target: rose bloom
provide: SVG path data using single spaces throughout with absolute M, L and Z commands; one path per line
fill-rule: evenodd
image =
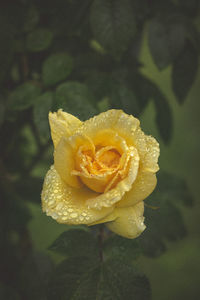
M 49 119 L 52 138 L 54 146 L 54 164 L 47 173 L 44 182 L 42 193 L 42 203 L 43 211 L 60 223 L 69 224 L 81 224 L 92 225 L 103 223 L 112 231 L 126 238 L 135 238 L 145 229 L 143 213 L 144 213 L 144 204 L 143 200 L 153 191 L 156 185 L 156 173 L 159 168 L 157 163 L 159 154 L 159 145 L 153 137 L 145 135 L 141 129 L 139 120 L 130 115 L 125 114 L 122 110 L 109 110 L 98 115 L 84 122 L 60 109 L 55 113 L 49 113 Z

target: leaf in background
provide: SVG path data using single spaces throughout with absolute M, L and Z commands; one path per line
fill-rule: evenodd
M 161 171 L 158 174 L 158 179 L 159 183 L 156 190 L 160 193 L 162 194 L 162 201 L 169 200 L 175 199 L 176 203 L 181 203 L 189 207 L 193 205 L 194 203 L 193 198 L 185 180 L 175 175 Z M 154 200 L 154 205 L 156 205 L 156 203 Z
M 49 91 L 48 93 L 48 91 L 46 92 L 35 99 L 34 107 L 33 108 L 33 114 L 34 122 L 42 141 L 47 141 L 50 137 L 49 124 L 48 119 L 48 115 L 49 111 L 51 111 L 53 103 L 53 93 Z
M 53 273 L 49 283 L 47 294 L 47 299 L 67 300 L 71 299 L 78 300 L 90 300 L 99 299 L 96 296 L 98 287 L 98 283 L 100 275 L 100 269 L 98 264 L 96 260 L 84 257 L 72 257 L 64 261 L 57 267 Z
M 48 49 L 51 44 L 53 39 L 53 35 L 51 31 L 47 29 L 43 28 L 38 28 L 28 34 L 26 38 L 26 48 L 31 52 L 37 52 Z
M 53 243 L 49 248 L 49 250 L 54 251 L 66 256 L 71 257 L 83 256 L 86 257 L 98 257 L 98 246 L 97 241 L 93 235 L 89 231 L 78 229 L 69 229 L 69 230 L 61 234 Z
M 123 111 L 127 113 L 136 116 L 138 116 L 139 112 L 138 103 L 133 91 L 128 88 L 123 84 L 121 82 L 121 84 L 116 82 L 116 83 L 111 85 L 111 89 L 109 97 L 112 108 L 125 110 Z
M 27 32 L 33 30 L 35 28 L 39 21 L 39 12 L 36 7 L 37 6 L 31 5 L 28 9 L 28 10 L 25 17 L 24 26 L 24 31 Z
M 156 84 L 146 77 L 140 74 L 135 74 L 137 75 L 133 77 L 133 80 L 131 76 L 131 82 L 129 82 L 133 84 L 133 89 L 137 97 L 139 106 L 140 112 L 142 112 L 146 106 L 149 100 L 151 99 L 154 101 L 156 109 L 156 122 L 160 134 L 166 144 L 169 143 L 172 135 L 173 127 L 173 122 L 172 111 L 168 102 L 164 95 L 160 90 Z
M 159 132 L 165 143 L 167 144 L 170 142 L 173 130 L 173 120 L 172 111 L 170 106 L 168 102 L 163 93 L 160 92 L 162 91 L 157 90 L 154 95 L 154 100 L 156 108 L 156 122 L 158 129 Z
M 149 300 L 151 295 L 150 286 L 147 278 L 133 267 L 126 263 L 119 260 L 109 260 L 100 265 L 88 258 L 82 257 L 77 257 L 75 258 L 70 258 L 59 265 L 54 272 L 49 283 L 48 293 L 47 296 L 49 300 L 54 299 L 58 299 L 67 300 L 71 299 L 76 300 L 92 300 L 96 299 L 101 300 L 117 300 L 125 299 Z
M 49 56 L 44 62 L 42 68 L 42 78 L 45 85 L 48 86 L 54 85 L 59 82 L 65 79 L 69 76 L 72 71 L 73 67 L 73 58 L 69 55 L 66 53 L 57 53 Z
M 11 93 L 9 97 L 9 108 L 13 110 L 23 110 L 28 108 L 34 104 L 36 97 L 40 95 L 41 91 L 41 88 L 33 83 L 29 82 L 20 85 L 12 92 Z
M 93 93 L 98 101 L 109 95 L 110 87 L 110 82 L 111 80 L 109 74 L 102 72 L 101 72 L 94 71 L 90 73 L 89 74 L 86 79 L 85 83 Z
M 78 117 L 82 120 L 85 120 L 93 116 L 97 113 L 97 111 L 93 105 L 94 101 L 93 96 L 90 92 L 87 86 L 83 84 L 82 83 L 69 81 L 69 82 L 59 85 L 56 90 L 55 102 L 55 109 L 57 109 L 61 108 L 65 111 L 74 115 Z
M 117 235 L 113 235 L 104 242 L 103 252 L 105 259 L 113 258 L 114 259 L 121 259 L 131 261 L 136 259 L 141 253 L 139 245 L 136 239 L 130 240 L 132 239 L 126 239 L 121 237 Z
M 151 290 L 149 282 L 146 276 L 138 271 L 129 263 L 127 263 L 119 259 L 110 259 L 103 264 L 103 275 L 104 283 L 110 291 L 112 298 L 106 298 L 109 299 L 117 299 L 144 300 L 151 300 Z M 101 298 L 102 300 L 105 298 Z
M 186 186 L 184 181 L 170 174 L 164 174 L 160 172 L 158 175 L 158 187 L 149 198 L 149 202 L 146 203 L 145 214 L 145 223 L 147 227 L 144 233 L 138 238 L 138 242 L 139 242 L 144 254 L 151 257 L 156 257 L 162 254 L 166 249 L 166 240 L 173 241 L 183 238 L 186 234 L 186 230 L 181 212 L 176 205 L 180 203 L 181 199 L 187 206 L 192 204 L 191 196 Z
M 196 51 L 193 47 L 191 43 L 188 42 L 185 46 L 183 50 L 177 58 L 173 64 L 172 73 L 172 84 L 174 92 L 179 103 L 182 104 L 186 98 L 193 83 L 198 69 L 198 56 Z
M 114 57 L 119 58 L 122 54 L 127 48 L 130 42 L 134 37 L 136 31 L 136 27 L 132 10 L 131 2 L 128 0 L 121 1 L 119 0 L 95 0 L 92 5 L 90 18 L 92 30 L 95 38 L 104 48 L 112 53 Z
M 175 20 L 171 19 L 165 20 L 154 19 L 150 22 L 148 36 L 150 50 L 155 63 L 160 70 L 168 66 L 173 61 L 183 48 L 185 43 L 186 33 L 186 28 L 184 24 L 176 19 Z

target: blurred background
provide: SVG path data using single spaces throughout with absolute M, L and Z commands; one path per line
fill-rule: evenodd
M 40 283 L 52 269 L 52 262 L 59 259 L 46 249 L 66 229 L 66 225 L 61 225 L 41 212 L 40 195 L 44 176 L 53 162 L 53 151 L 48 122 L 48 111 L 55 111 L 60 108 L 84 120 L 110 108 L 120 109 L 139 118 L 144 132 L 155 137 L 160 142 L 161 153 L 159 161 L 160 167 L 157 190 L 146 201 L 147 206 L 145 211 L 147 230 L 138 240 L 143 250 L 143 255 L 137 259 L 136 264 L 150 279 L 153 300 L 197 299 L 200 292 L 199 280 L 200 276 L 200 223 L 199 178 L 200 162 L 199 158 L 200 148 L 199 136 L 200 132 L 200 72 L 198 59 L 200 52 L 200 1 L 196 0 L 91 0 L 42 0 L 9 0 L 0 4 L 0 177 L 0 299 L 47 299 L 38 296 L 35 290 L 41 288 Z

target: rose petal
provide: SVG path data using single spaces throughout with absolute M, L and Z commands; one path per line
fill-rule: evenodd
M 134 205 L 143 200 L 151 194 L 155 187 L 157 182 L 156 176 L 155 174 L 151 172 L 147 172 L 139 170 L 137 177 L 135 181 L 132 186 L 131 190 L 125 194 L 121 201 L 116 204 L 117 207 L 126 207 Z
M 110 230 L 124 237 L 131 239 L 135 238 L 141 234 L 145 229 L 146 227 L 144 223 L 144 219 L 143 215 L 144 211 L 144 204 L 145 203 L 141 202 L 134 206 L 125 208 L 116 208 L 114 211 L 108 218 L 112 218 L 112 216 L 116 216 L 114 220 L 105 224 Z
M 113 207 L 107 208 L 103 208 L 100 210 L 96 210 L 88 208 L 86 204 L 86 200 L 91 197 L 95 197 L 96 193 L 84 187 L 80 189 L 73 188 L 65 184 L 61 179 L 59 175 L 53 165 L 46 175 L 43 187 L 42 196 L 42 203 L 43 211 L 48 215 L 57 220 L 57 222 L 65 224 L 89 224 L 93 222 L 96 222 L 110 214 L 113 210 Z
M 82 122 L 79 119 L 68 113 L 64 112 L 60 109 L 59 108 L 58 112 L 51 113 L 50 111 L 49 116 L 49 121 L 51 130 L 51 134 L 54 145 L 54 147 L 56 147 L 62 136 L 68 137 L 72 135 L 76 130 L 77 128 L 81 126 Z
M 133 147 L 132 146 L 131 150 L 130 167 L 129 165 L 127 176 L 117 184 L 115 188 L 112 189 L 105 193 L 99 195 L 94 198 L 88 199 L 86 203 L 87 203 L 88 207 L 98 209 L 102 209 L 102 207 L 109 207 L 113 206 L 116 202 L 120 201 L 125 193 L 131 189 L 132 185 L 135 180 L 137 176 L 139 164 L 139 158 L 137 150 Z
M 105 223 L 106 226 L 112 231 L 124 237 L 129 238 L 134 238 L 138 236 L 144 231 L 146 227 L 144 223 L 144 219 L 143 215 L 144 211 L 144 204 L 145 203 L 141 202 L 133 206 L 124 208 L 115 208 L 113 212 L 111 214 L 104 218 L 100 220 L 88 225 L 96 225 L 101 223 Z
M 145 135 L 143 131 L 142 131 L 140 127 L 138 127 L 135 131 L 133 135 L 133 139 L 134 143 L 135 146 L 138 151 L 140 158 L 140 168 L 142 168 L 146 170 L 147 171 L 153 172 L 157 172 L 159 169 L 157 162 L 158 162 L 158 158 L 160 153 L 159 145 L 158 143 L 153 137 Z
M 133 144 L 132 135 L 133 137 L 135 131 L 138 127 L 140 123 L 139 120 L 130 115 L 125 114 L 124 111 L 112 109 L 114 110 L 109 110 L 98 115 L 84 122 L 82 127 L 77 130 L 81 133 L 83 133 L 90 137 L 90 138 L 95 139 L 101 131 L 107 130 L 107 129 L 115 131 L 118 135 L 125 139 L 128 143 L 132 145 Z M 111 145 L 108 140 L 107 139 L 108 145 Z
M 89 149 L 94 152 L 94 146 L 92 142 L 89 138 L 82 135 L 75 135 L 73 136 L 68 138 L 64 137 L 61 138 L 54 152 L 54 162 L 55 168 L 59 174 L 62 179 L 63 180 L 68 184 L 73 187 L 77 187 L 78 189 L 81 185 L 82 187 L 81 181 L 80 181 L 78 176 L 72 174 L 73 170 L 75 170 L 76 160 L 76 153 L 81 145 L 84 145 L 85 149 Z

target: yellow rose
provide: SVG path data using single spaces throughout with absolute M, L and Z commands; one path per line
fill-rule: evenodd
M 154 189 L 156 185 L 156 173 L 159 168 L 157 163 L 159 154 L 159 145 L 153 137 L 145 135 L 141 130 L 139 120 L 130 115 L 125 114 L 122 110 L 110 110 L 83 122 L 67 113 L 59 109 L 57 113 L 49 113 L 49 119 L 52 138 L 54 145 L 54 164 L 50 169 L 45 177 L 42 194 L 42 201 L 43 211 L 60 223 L 69 224 L 85 224 L 89 226 L 101 223 L 106 223 L 107 228 L 120 235 L 129 238 L 135 238 L 145 229 L 143 213 L 144 211 L 144 205 L 143 201 Z

